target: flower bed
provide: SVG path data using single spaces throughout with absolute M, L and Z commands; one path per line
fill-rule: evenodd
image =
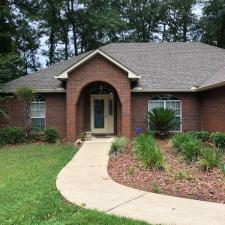
M 156 140 L 163 154 L 164 162 L 164 169 L 147 169 L 141 165 L 139 161 L 134 154 L 133 150 L 134 144 L 132 143 L 128 145 L 126 150 L 119 154 L 110 158 L 108 166 L 108 172 L 114 181 L 135 188 L 147 191 L 164 194 L 181 197 L 201 200 L 217 202 L 225 204 L 225 177 L 220 167 L 215 167 L 207 171 L 203 171 L 198 161 L 192 162 L 187 162 L 182 155 L 175 151 L 171 146 L 171 142 L 168 140 Z M 223 163 L 225 160 L 224 154 L 222 157 Z

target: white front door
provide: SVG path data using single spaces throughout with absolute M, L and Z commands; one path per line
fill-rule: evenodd
M 93 133 L 100 134 L 113 134 L 114 132 L 114 102 L 113 95 L 91 95 L 91 129 Z

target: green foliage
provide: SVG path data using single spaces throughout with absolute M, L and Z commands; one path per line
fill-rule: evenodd
M 222 156 L 220 152 L 216 150 L 212 149 L 208 147 L 201 149 L 201 153 L 199 163 L 203 170 L 210 170 L 215 167 L 220 166 L 222 162 Z
M 197 161 L 199 156 L 201 152 L 201 142 L 199 140 L 192 138 L 187 141 L 182 143 L 181 146 L 181 152 L 185 159 L 186 160 L 190 162 Z
M 35 96 L 35 92 L 32 88 L 28 87 L 20 87 L 22 88 L 18 88 L 16 91 L 16 93 L 18 100 L 22 101 L 22 102 L 30 104 L 33 99 L 34 101 Z
M 47 128 L 45 131 L 45 141 L 49 143 L 56 143 L 58 141 L 59 137 L 59 133 L 57 129 L 55 128 Z
M 162 169 L 163 167 L 163 162 L 164 162 L 162 153 L 159 147 L 156 143 L 153 137 L 149 135 L 143 134 L 141 134 L 135 138 L 134 151 L 137 157 L 143 165 L 144 167 L 149 168 Z
M 218 46 L 219 47 L 225 48 L 225 25 L 224 21 L 225 13 L 224 0 L 214 0 L 212 1 L 205 1 L 204 7 L 203 10 L 203 15 L 201 19 L 199 24 L 202 30 L 201 34 L 202 34 L 201 40 L 205 43 Z
M 73 204 L 68 204 L 56 189 L 55 184 L 55 179 L 60 171 L 71 159 L 78 150 L 78 149 L 71 145 L 24 145 L 14 148 L 4 148 L 0 150 L 1 191 L 0 200 L 0 220 L 2 225 L 35 225 L 39 224 L 46 225 L 64 225 L 68 224 L 91 225 L 121 224 L 126 225 L 147 225 L 147 223 L 128 219 L 114 216 L 103 213 L 93 210 L 88 210 L 77 206 Z
M 1 51 L 0 54 L 0 84 L 2 84 L 10 81 L 20 77 L 24 75 L 23 68 L 23 62 L 19 55 L 15 53 L 7 53 L 1 54 Z
M 119 137 L 117 138 L 116 138 L 114 142 L 112 144 L 111 149 L 109 154 L 112 155 L 116 155 L 122 152 L 127 144 L 128 144 L 129 140 L 124 137 Z
M 218 149 L 224 150 L 225 146 L 225 133 L 219 132 L 215 132 L 217 133 L 212 133 L 211 135 L 211 139 L 215 145 Z
M 196 161 L 198 158 L 200 154 L 201 148 L 201 142 L 191 133 L 179 133 L 175 135 L 174 135 L 172 139 L 172 146 L 179 152 L 184 156 L 185 160 L 190 161 L 188 162 Z
M 211 134 L 207 131 L 197 131 L 199 132 L 194 132 L 192 133 L 196 138 L 204 143 L 209 142 L 211 140 L 210 136 Z
M 148 113 L 150 124 L 150 129 L 152 129 L 159 132 L 159 133 L 161 137 L 165 137 L 167 136 L 169 131 L 175 127 L 177 123 L 175 114 L 174 110 L 170 109 L 165 109 L 163 108 L 160 107 L 152 109 L 152 111 Z
M 22 128 L 10 127 L 8 128 L 1 128 L 0 131 L 0 145 L 13 144 L 24 143 L 26 141 L 26 137 L 25 133 Z
M 30 111 L 31 103 L 35 98 L 35 92 L 32 88 L 28 87 L 21 87 L 16 90 L 16 93 L 18 100 L 24 103 L 24 107 L 25 125 L 25 129 L 27 137 L 30 138 L 31 136 L 31 128 Z
M 193 137 L 191 133 L 178 133 L 172 137 L 172 144 L 175 149 L 179 152 L 181 152 L 182 148 L 182 144 L 191 140 Z
M 154 193 L 161 193 L 161 191 L 159 187 L 156 183 L 152 183 L 151 186 L 151 191 Z

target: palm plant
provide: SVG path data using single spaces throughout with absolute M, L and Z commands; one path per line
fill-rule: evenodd
M 169 135 L 169 131 L 176 127 L 177 123 L 176 118 L 175 111 L 171 109 L 165 109 L 161 107 L 156 107 L 158 108 L 154 108 L 148 113 L 150 128 L 157 132 L 158 135 L 162 138 L 164 138 L 168 136 Z
M 34 100 L 35 96 L 35 92 L 32 88 L 26 87 L 22 87 L 18 89 L 17 88 L 16 93 L 18 100 L 24 103 L 24 108 L 25 124 L 25 128 L 26 134 L 28 138 L 31 136 L 31 127 L 30 112 L 31 102 Z

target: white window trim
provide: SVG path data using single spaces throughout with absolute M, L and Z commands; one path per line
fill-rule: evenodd
M 43 129 L 47 128 L 46 127 L 46 102 L 44 101 L 32 101 L 31 104 L 44 103 L 45 104 L 44 113 L 44 117 L 32 117 L 30 114 L 30 121 L 31 123 L 31 119 L 44 119 L 44 128 Z M 31 109 L 30 110 L 31 112 Z
M 150 105 L 150 103 L 159 102 L 163 102 L 164 108 L 165 110 L 166 108 L 166 102 L 176 102 L 174 103 L 179 102 L 180 104 L 180 115 L 176 115 L 176 117 L 180 117 L 180 130 L 178 131 L 179 130 L 175 131 L 171 130 L 171 132 L 178 133 L 178 132 L 182 132 L 183 128 L 182 115 L 182 101 L 180 100 L 162 100 L 158 99 L 160 100 L 149 100 L 148 103 L 148 112 L 152 111 L 151 110 Z

